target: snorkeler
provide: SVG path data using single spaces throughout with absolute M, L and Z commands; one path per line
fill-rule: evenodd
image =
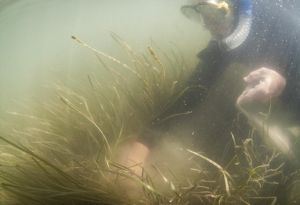
M 208 144 L 216 150 L 224 146 L 223 136 L 230 135 L 231 130 L 217 129 L 218 123 L 222 123 L 229 127 L 239 108 L 248 118 L 254 117 L 242 108 L 246 105 L 253 103 L 268 103 L 272 99 L 279 99 L 286 110 L 290 110 L 292 114 L 291 118 L 296 125 L 299 120 L 300 90 L 300 19 L 295 1 L 286 0 L 189 0 L 187 4 L 181 8 L 182 13 L 190 19 L 200 22 L 210 33 L 212 38 L 207 47 L 198 54 L 200 62 L 192 76 L 188 82 L 188 86 L 196 88 L 200 86 L 207 89 L 193 89 L 180 98 L 175 104 L 156 119 L 152 123 L 133 144 L 128 156 L 128 163 L 131 165 L 139 163 L 144 163 L 151 149 L 164 133 L 168 133 L 174 130 L 181 136 L 191 135 L 204 149 Z M 231 90 L 219 88 L 213 89 L 220 78 L 232 64 L 243 65 L 246 75 L 235 81 L 244 81 L 245 90 L 241 90 L 238 83 L 232 82 Z M 208 108 L 203 108 L 203 104 L 212 89 L 219 95 L 229 97 L 218 104 L 223 110 L 227 117 L 210 120 L 202 112 Z M 203 132 L 210 127 L 218 131 L 204 138 Z M 231 69 L 229 73 L 236 77 L 235 71 Z M 177 113 L 191 113 L 188 115 L 173 115 Z M 216 107 L 214 107 L 209 115 L 214 115 Z M 234 89 L 238 90 L 238 95 L 232 94 Z M 137 167 L 135 171 L 138 175 L 141 170 Z M 167 117 L 172 115 L 177 117 Z

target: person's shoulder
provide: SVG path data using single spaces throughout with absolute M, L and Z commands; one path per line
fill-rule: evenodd
M 213 56 L 218 56 L 222 53 L 226 52 L 226 51 L 222 46 L 220 42 L 216 40 L 212 40 L 208 43 L 207 47 L 200 51 L 197 55 L 198 58 L 203 60 L 209 58 Z

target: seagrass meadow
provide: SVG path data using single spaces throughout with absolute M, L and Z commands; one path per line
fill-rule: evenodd
M 125 41 L 116 34 L 110 34 L 119 47 L 127 56 L 126 63 L 86 43 L 75 35 L 70 38 L 78 47 L 93 55 L 97 62 L 97 70 L 87 70 L 84 75 L 77 76 L 81 87 L 70 87 L 59 81 L 49 85 L 45 88 L 49 94 L 48 99 L 34 102 L 34 111 L 8 112 L 15 120 L 10 132 L 2 133 L 0 137 L 0 203 L 6 205 L 75 205 L 164 204 L 203 204 L 207 205 L 224 204 L 276 204 L 277 199 L 274 191 L 281 179 L 283 165 L 278 159 L 281 155 L 274 150 L 268 149 L 257 142 L 254 129 L 250 131 L 248 136 L 232 136 L 232 146 L 235 151 L 226 165 L 221 165 L 206 155 L 183 147 L 179 150 L 188 162 L 183 169 L 185 176 L 173 169 L 165 170 L 154 163 L 143 169 L 142 176 L 135 175 L 131 170 L 132 167 L 126 167 L 118 162 L 117 157 L 120 147 L 134 139 L 134 134 L 151 122 L 160 113 L 166 109 L 190 88 L 184 83 L 191 73 L 193 66 L 188 63 L 178 49 L 174 47 L 164 50 L 152 42 L 141 52 L 137 52 Z M 23 125 L 18 127 L 18 122 Z

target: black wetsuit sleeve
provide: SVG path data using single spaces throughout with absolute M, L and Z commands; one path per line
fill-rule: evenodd
M 286 80 L 286 87 L 281 96 L 281 99 L 286 108 L 290 113 L 294 113 L 295 114 L 294 119 L 298 121 L 299 123 L 300 119 L 300 115 L 299 117 L 300 109 L 300 40 L 299 43 L 295 41 L 295 44 L 298 44 L 293 54 L 294 58 L 291 59 L 289 65 L 286 69 L 284 73 Z
M 152 121 L 151 125 L 146 128 L 141 132 L 139 136 L 138 141 L 144 144 L 149 147 L 153 147 L 156 143 L 161 137 L 169 128 L 171 126 L 172 116 L 177 116 L 181 114 L 182 117 L 186 114 L 191 114 L 193 109 L 203 101 L 206 95 L 207 91 L 214 82 L 219 75 L 223 69 L 222 68 L 227 63 L 224 61 L 225 57 L 225 52 L 221 49 L 216 41 L 211 41 L 207 47 L 202 51 L 198 55 L 199 63 L 189 79 L 188 80 L 186 86 L 190 88 L 171 106 L 166 109 L 161 115 Z
M 270 51 L 269 53 L 275 52 L 275 60 L 272 61 L 278 61 L 276 66 L 280 69 L 280 73 L 286 78 L 286 86 L 281 96 L 281 99 L 285 108 L 291 113 L 294 113 L 295 119 L 300 120 L 300 59 L 300 18 L 299 14 L 300 8 L 295 7 L 294 10 L 282 10 L 279 14 L 280 19 L 274 22 L 273 29 L 274 31 L 272 36 L 273 38 L 268 45 Z

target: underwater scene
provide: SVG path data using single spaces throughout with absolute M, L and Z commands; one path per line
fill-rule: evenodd
M 0 205 L 261 205 L 300 205 L 300 2 L 295 0 L 85 0 L 0 0 Z

